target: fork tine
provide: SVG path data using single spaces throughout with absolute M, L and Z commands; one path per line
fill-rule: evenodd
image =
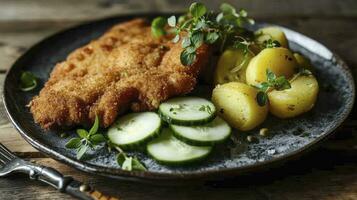
M 1 165 L 6 164 L 6 162 L 0 155 L 0 167 L 1 169 Z
M 14 156 L 10 151 L 10 150 L 7 149 L 4 145 L 0 143 L 0 155 L 1 155 L 7 159 L 10 160 L 14 158 L 15 158 L 15 154 Z

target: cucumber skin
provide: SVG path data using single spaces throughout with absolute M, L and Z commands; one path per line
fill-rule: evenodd
M 193 120 L 187 121 L 174 119 L 169 117 L 166 115 L 165 115 L 159 108 L 158 113 L 161 119 L 169 124 L 181 125 L 188 126 L 203 125 L 210 122 L 215 119 L 216 115 L 216 110 L 210 117 L 200 120 Z
M 213 141 L 199 141 L 190 139 L 185 137 L 181 135 L 172 128 L 171 124 L 169 127 L 173 133 L 174 137 L 175 137 L 180 140 L 190 145 L 197 146 L 214 146 L 215 144 L 219 144 L 223 143 L 227 141 L 231 135 L 232 131 L 232 129 L 230 129 L 230 133 L 226 137 L 221 140 Z
M 183 166 L 184 166 L 196 164 L 205 160 L 213 151 L 213 147 L 211 147 L 210 151 L 208 153 L 201 157 L 195 158 L 189 160 L 183 161 L 174 161 L 160 160 L 155 158 L 148 150 L 148 146 L 147 145 L 146 150 L 147 155 L 148 155 L 158 163 L 163 165 L 174 166 L 178 166 L 176 167 Z
M 145 145 L 152 140 L 156 138 L 160 135 L 162 128 L 163 130 L 163 124 L 161 120 L 159 128 L 154 131 L 154 133 L 139 141 L 123 145 L 119 145 L 111 141 L 114 145 L 119 147 L 124 150 L 134 150 L 142 148 L 143 145 Z

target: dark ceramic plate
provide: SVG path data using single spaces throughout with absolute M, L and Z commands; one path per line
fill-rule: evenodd
M 44 131 L 34 122 L 31 114 L 26 106 L 33 96 L 37 94 L 48 77 L 55 63 L 64 60 L 71 51 L 98 37 L 113 24 L 131 19 L 139 16 L 121 16 L 97 21 L 75 27 L 56 34 L 46 39 L 34 46 L 20 58 L 16 62 L 9 71 L 6 78 L 4 88 L 4 100 L 8 116 L 21 135 L 32 145 L 40 151 L 55 159 L 68 164 L 80 170 L 114 178 L 122 178 L 138 180 L 162 180 L 203 179 L 252 171 L 287 159 L 300 154 L 318 143 L 324 138 L 331 134 L 347 117 L 353 105 L 355 93 L 354 83 L 351 73 L 345 63 L 336 55 L 319 43 L 303 35 L 288 29 L 284 29 L 292 49 L 299 52 L 308 57 L 316 68 L 316 74 L 321 88 L 316 106 L 309 112 L 296 118 L 287 120 L 280 120 L 270 116 L 261 127 L 268 127 L 271 134 L 269 138 L 259 138 L 259 143 L 253 144 L 247 144 L 244 139 L 247 134 L 239 133 L 236 142 L 220 147 L 205 161 L 197 165 L 185 167 L 168 167 L 159 164 L 141 152 L 133 152 L 149 169 L 145 172 L 131 172 L 120 170 L 115 161 L 115 153 L 108 153 L 105 148 L 99 148 L 94 152 L 89 152 L 89 159 L 85 161 L 78 161 L 75 157 L 75 151 L 66 149 L 64 145 L 71 138 L 62 138 L 58 135 L 62 131 Z M 40 78 L 41 84 L 35 91 L 23 92 L 19 90 L 19 78 L 22 70 L 30 71 Z M 155 14 L 141 15 L 151 20 Z M 258 135 L 258 128 L 250 133 Z M 265 24 L 259 24 L 252 28 L 257 28 Z

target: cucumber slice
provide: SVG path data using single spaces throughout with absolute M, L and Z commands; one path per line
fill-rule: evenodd
M 231 131 L 231 127 L 221 118 L 217 116 L 214 120 L 204 125 L 198 126 L 186 126 L 174 125 L 170 125 L 170 127 L 176 137 L 181 140 L 189 144 L 194 145 L 203 146 L 212 145 L 216 143 L 220 143 L 225 141 L 225 140 L 229 138 Z
M 148 143 L 147 150 L 148 154 L 160 163 L 170 165 L 181 165 L 190 163 L 198 161 L 203 159 L 208 156 L 212 149 L 212 146 L 192 146 L 185 143 L 181 141 L 174 137 L 171 130 L 167 128 L 164 128 L 161 136 Z
M 164 102 L 159 106 L 159 114 L 163 120 L 169 123 L 181 125 L 197 125 L 204 124 L 211 121 L 215 118 L 215 111 L 216 113 L 215 107 L 212 102 L 202 98 L 196 97 L 177 97 L 179 98 L 174 98 Z
M 108 137 L 111 142 L 116 145 L 123 148 L 130 148 L 140 146 L 144 143 L 156 136 L 160 133 L 161 124 L 161 120 L 158 114 L 151 112 L 143 112 L 141 113 L 133 113 L 120 117 L 108 130 Z

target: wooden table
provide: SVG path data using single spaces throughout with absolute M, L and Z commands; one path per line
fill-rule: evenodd
M 5 115 L 3 104 L 0 103 L 0 141 L 20 156 L 56 168 L 63 173 L 88 182 L 106 193 L 126 199 L 296 199 L 357 199 L 357 134 L 355 130 L 357 123 L 356 115 L 352 115 L 334 137 L 325 142 L 323 146 L 299 159 L 288 163 L 277 169 L 249 176 L 232 179 L 223 183 L 183 187 L 168 187 L 116 181 L 91 175 L 78 171 L 45 156 L 33 148 L 23 140 L 9 122 Z M 189 1 L 161 0 L 101 0 L 4 0 L 0 0 L 0 78 L 2 83 L 6 72 L 14 61 L 33 44 L 45 37 L 60 30 L 83 22 L 114 15 L 140 12 L 161 11 L 181 11 L 189 5 Z M 357 0 L 351 0 L 276 0 L 272 1 L 258 0 L 244 0 L 236 1 L 232 0 L 233 4 L 247 9 L 251 15 L 259 21 L 264 21 L 283 25 L 298 31 L 318 40 L 343 57 L 356 75 L 357 63 Z M 60 193 L 46 185 L 32 181 L 20 174 L 6 178 L 0 178 L 0 199 L 72 199 L 68 195 Z M 219 1 L 209 1 L 208 6 L 213 8 L 220 4 Z

